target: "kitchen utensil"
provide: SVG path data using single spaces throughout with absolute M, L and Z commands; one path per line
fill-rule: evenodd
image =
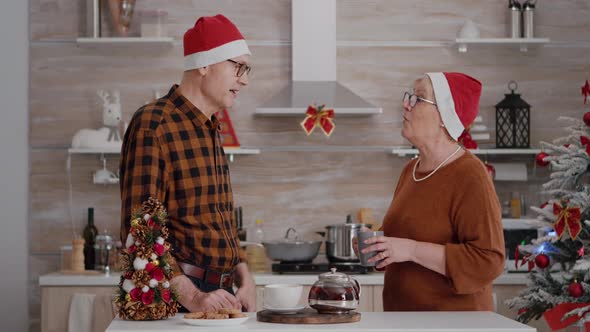
M 290 308 L 278 309 L 280 308 L 263 307 L 264 309 L 273 313 L 281 314 L 285 315 L 289 315 L 297 313 L 305 309 L 306 305 L 297 305 L 297 306 Z
M 96 184 L 116 184 L 120 181 L 117 175 L 110 171 L 106 168 L 106 158 L 102 157 L 103 168 L 96 171 L 93 175 L 93 183 Z
M 344 224 L 338 224 L 327 226 L 326 241 L 326 255 L 330 262 L 359 262 L 359 257 L 355 254 L 352 243 L 352 239 L 357 236 L 358 232 L 364 227 L 369 229 L 373 226 L 369 224 L 363 224 L 348 223 Z
M 96 236 L 95 245 L 95 251 L 96 255 L 95 262 L 95 269 L 100 270 L 107 274 L 111 273 L 111 264 L 115 254 L 115 244 L 113 236 L 109 235 L 107 230 L 104 230 L 102 234 Z
M 233 326 L 242 324 L 247 321 L 250 317 L 241 317 L 239 318 L 217 319 L 198 319 L 182 318 L 182 321 L 187 324 L 197 326 Z
M 313 309 L 307 308 L 299 312 L 292 314 L 283 314 L 265 310 L 259 311 L 256 316 L 258 321 L 270 323 L 291 324 L 325 324 L 348 323 L 358 322 L 361 318 L 361 314 L 354 311 L 343 314 L 336 315 L 322 314 Z
M 511 38 L 521 38 L 522 34 L 522 25 L 521 6 L 519 2 L 515 0 L 509 0 L 508 15 L 508 36 Z
M 323 241 L 306 241 L 298 240 L 298 236 L 296 230 L 290 227 L 287 231 L 284 239 L 279 241 L 268 241 L 270 242 L 263 241 L 262 243 L 266 250 L 266 253 L 269 258 L 273 260 L 285 262 L 304 262 L 313 260 L 317 255 L 322 242 Z M 290 232 L 294 232 L 294 238 L 289 238 Z
M 361 291 L 361 287 L 359 283 L 356 279 L 350 277 L 344 273 L 336 272 L 336 268 L 332 268 L 330 272 L 319 275 L 318 279 L 311 287 L 308 299 L 309 305 L 320 313 L 345 314 L 349 311 L 357 309 L 359 305 Z
M 296 284 L 271 284 L 265 286 L 263 290 L 263 304 L 264 308 L 277 309 L 288 309 L 292 310 L 297 307 L 301 299 L 301 295 L 303 290 L 303 286 Z
M 523 5 L 522 13 L 523 25 L 523 38 L 534 38 L 534 18 L 535 6 L 536 0 L 527 0 Z
M 376 266 L 379 261 L 370 263 L 366 261 L 371 258 L 380 253 L 379 251 L 374 251 L 364 254 L 361 251 L 370 245 L 364 243 L 364 241 L 372 237 L 379 236 L 383 236 L 385 232 L 381 231 L 367 231 L 363 232 L 358 232 L 358 248 L 360 261 L 361 265 L 366 266 Z

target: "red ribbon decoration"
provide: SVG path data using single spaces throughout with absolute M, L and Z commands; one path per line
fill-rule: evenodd
M 560 238 L 567 227 L 572 240 L 575 240 L 581 231 L 582 229 L 580 218 L 581 218 L 580 212 L 580 208 L 571 208 L 567 207 L 563 208 L 559 203 L 553 203 L 553 213 L 558 216 L 557 220 L 554 224 L 554 229 Z
M 590 94 L 590 85 L 587 79 L 585 83 L 585 84 L 582 88 L 582 95 L 584 95 L 584 104 L 588 103 L 587 102 L 588 97 Z
M 562 319 L 565 314 L 573 310 L 581 307 L 588 306 L 590 303 L 562 303 L 544 312 L 543 316 L 547 322 L 552 331 L 563 329 L 577 322 L 581 318 L 577 315 L 573 315 L 563 320 Z M 585 330 L 589 332 L 590 326 L 590 322 L 585 322 Z M 589 313 L 587 311 L 585 314 Z
M 582 146 L 586 146 L 586 153 L 590 155 L 590 138 L 589 138 L 585 136 L 580 136 L 580 141 Z
M 318 126 L 321 128 L 325 135 L 329 137 L 332 133 L 335 127 L 333 122 L 334 114 L 334 109 L 326 109 L 324 104 L 317 108 L 311 104 L 306 111 L 306 117 L 301 123 L 301 125 L 308 136 L 312 133 L 316 126 Z

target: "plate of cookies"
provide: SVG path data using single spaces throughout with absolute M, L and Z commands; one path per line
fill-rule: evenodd
M 197 312 L 189 313 L 185 314 L 182 320 L 186 323 L 190 325 L 203 326 L 223 326 L 238 325 L 243 323 L 248 320 L 248 316 L 242 312 L 238 309 L 227 309 L 223 308 L 213 312 Z

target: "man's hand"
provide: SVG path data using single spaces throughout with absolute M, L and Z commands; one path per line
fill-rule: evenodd
M 256 286 L 254 281 L 248 269 L 247 264 L 241 263 L 236 266 L 235 275 L 236 282 L 238 287 L 238 291 L 236 293 L 236 297 L 244 309 L 244 311 L 251 312 L 256 312 Z
M 180 294 L 179 303 L 191 312 L 195 312 L 200 311 L 204 312 L 209 311 L 215 311 L 222 308 L 230 308 L 241 309 L 241 305 L 237 298 L 223 289 L 219 289 L 208 293 L 200 291 L 187 276 L 182 275 L 171 278 L 171 284 L 177 291 Z

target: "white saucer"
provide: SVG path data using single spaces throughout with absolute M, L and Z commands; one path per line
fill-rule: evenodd
M 302 306 L 298 306 L 290 308 L 272 308 L 264 307 L 264 309 L 270 311 L 274 313 L 283 314 L 294 314 L 306 308 L 306 305 L 300 305 Z
M 242 324 L 247 321 L 250 317 L 242 317 L 238 318 L 218 319 L 197 319 L 181 318 L 186 324 L 198 326 L 229 326 Z

